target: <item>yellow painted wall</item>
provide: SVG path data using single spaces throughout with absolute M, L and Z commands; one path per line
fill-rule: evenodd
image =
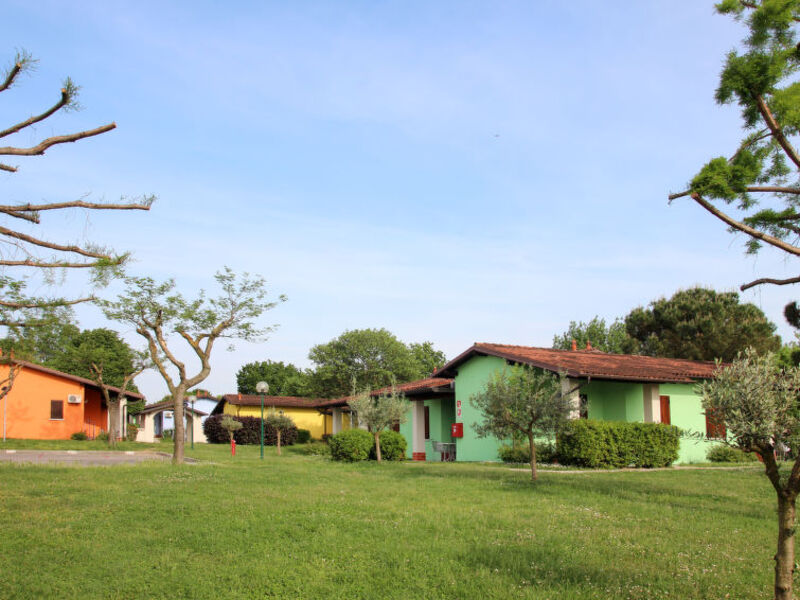
M 305 429 L 310 431 L 312 437 L 316 439 L 320 439 L 324 432 L 324 415 L 321 414 L 314 408 L 283 407 L 275 406 L 275 410 L 282 410 L 284 415 L 290 417 L 294 422 L 298 429 Z M 258 418 L 262 415 L 260 406 L 245 406 L 233 405 L 226 402 L 224 408 L 224 414 L 245 417 L 254 417 Z M 273 407 L 271 406 L 265 406 L 264 411 L 265 418 Z M 330 434 L 330 424 L 328 430 Z
M 350 413 L 342 413 L 342 428 L 343 430 L 351 428 Z M 332 415 L 325 415 L 325 432 L 332 435 Z

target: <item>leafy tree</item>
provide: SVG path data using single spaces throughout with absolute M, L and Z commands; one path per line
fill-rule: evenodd
M 0 212 L 8 217 L 8 226 L 0 227 L 0 236 L 7 250 L 0 259 L 0 324 L 12 329 L 37 326 L 42 319 L 48 322 L 48 315 L 41 312 L 90 300 L 92 296 L 76 298 L 33 296 L 25 292 L 31 274 L 39 273 L 44 282 L 52 282 L 52 270 L 83 270 L 91 273 L 92 283 L 101 284 L 120 274 L 121 267 L 128 261 L 129 254 L 116 254 L 111 250 L 91 244 L 61 243 L 34 236 L 13 224 L 23 221 L 27 224 L 40 225 L 42 213 L 78 208 L 92 210 L 148 210 L 155 198 L 149 195 L 134 202 L 123 201 L 119 203 L 89 202 L 84 199 L 61 202 L 23 203 L 0 206 Z M 34 127 L 56 114 L 77 110 L 79 87 L 69 78 L 65 78 L 57 100 L 49 108 L 0 130 L 0 139 L 20 134 L 27 144 Z M 11 145 L 0 147 L 0 156 L 26 157 L 43 155 L 51 147 L 107 133 L 117 127 L 113 122 L 93 129 L 49 137 L 31 146 Z M 28 52 L 23 50 L 17 53 L 12 64 L 0 77 L 0 93 L 8 91 L 18 83 L 21 76 L 34 70 L 37 62 Z M 0 162 L 0 170 L 10 173 L 17 172 L 18 166 Z
M 800 444 L 800 415 L 797 392 L 800 387 L 800 369 L 794 367 L 784 370 L 776 368 L 774 355 L 760 354 L 748 348 L 736 358 L 729 367 L 717 369 L 714 379 L 705 382 L 699 387 L 703 397 L 703 405 L 707 415 L 713 415 L 714 422 L 724 425 L 727 431 L 726 443 L 747 452 L 755 452 L 762 458 L 767 476 L 777 495 L 778 513 L 778 539 L 775 570 L 774 593 L 776 599 L 789 600 L 793 597 L 792 590 L 795 559 L 794 539 L 796 522 L 796 500 L 800 487 L 800 455 L 796 451 Z M 795 450 L 796 457 L 789 473 L 776 458 L 776 453 L 788 446 Z
M 443 351 L 436 350 L 433 346 L 432 342 L 427 341 L 420 343 L 412 343 L 407 346 L 417 364 L 417 368 L 418 377 L 421 378 L 430 376 L 447 362 L 446 356 Z
M 348 404 L 357 417 L 359 423 L 363 423 L 373 435 L 375 443 L 377 463 L 382 461 L 380 442 L 381 433 L 395 423 L 402 423 L 406 421 L 410 408 L 410 403 L 400 391 L 399 393 L 393 385 L 389 393 L 382 393 L 374 398 L 368 389 L 354 394 L 354 397 L 348 400 Z
M 637 352 L 645 355 L 710 361 L 718 358 L 729 362 L 744 348 L 750 346 L 761 352 L 777 351 L 780 347 L 780 337 L 775 334 L 776 326 L 770 322 L 759 308 L 750 303 L 740 304 L 738 294 L 734 292 L 717 292 L 711 289 L 697 287 L 676 292 L 671 298 L 661 298 L 651 302 L 647 308 L 639 307 L 630 312 L 625 319 L 627 334 L 639 347 L 634 347 Z
M 271 394 L 279 396 L 307 396 L 309 391 L 308 374 L 297 368 L 292 364 L 267 360 L 265 361 L 247 363 L 241 367 L 237 373 L 237 392 L 244 394 L 257 394 L 256 386 L 259 381 L 265 381 L 269 383 Z
M 257 328 L 255 320 L 287 298 L 283 296 L 272 302 L 266 300 L 265 282 L 261 277 L 250 278 L 248 274 L 238 278 L 228 267 L 214 276 L 222 292 L 218 297 L 209 299 L 202 290 L 196 299 L 188 300 L 175 290 L 174 280 L 158 283 L 148 277 L 126 278 L 126 291 L 115 301 L 103 301 L 104 312 L 108 318 L 133 326 L 138 334 L 145 338 L 150 358 L 167 385 L 173 404 L 175 424 L 175 437 L 173 463 L 180 464 L 184 458 L 184 405 L 186 392 L 206 379 L 211 371 L 210 356 L 216 341 L 221 338 L 241 339 L 250 341 L 262 338 L 274 328 Z M 201 364 L 194 374 L 190 375 L 186 364 L 173 352 L 174 336 L 178 336 L 188 345 Z
M 687 196 L 725 224 L 733 233 L 745 233 L 747 253 L 755 253 L 766 244 L 794 256 L 800 256 L 800 248 L 797 244 L 800 190 L 800 155 L 792 142 L 800 129 L 800 83 L 795 80 L 800 61 L 800 50 L 798 46 L 797 25 L 800 20 L 800 0 L 723 0 L 716 5 L 718 13 L 731 15 L 748 26 L 748 34 L 741 48 L 728 52 L 715 96 L 719 105 L 739 104 L 745 136 L 729 157 L 719 156 L 708 161 L 691 180 L 687 190 L 669 196 L 670 201 Z M 743 284 L 741 290 L 764 284 L 786 285 L 800 282 L 800 277 L 781 279 L 766 277 Z
M 220 422 L 221 427 L 227 431 L 231 442 L 233 442 L 234 437 L 234 433 L 243 427 L 242 423 L 233 419 L 233 417 L 226 415 Z
M 56 362 L 57 357 L 61 356 L 80 334 L 80 330 L 75 321 L 74 310 L 69 306 L 55 306 L 43 308 L 39 313 L 32 326 L 10 328 L 8 337 L 0 340 L 0 347 L 6 353 L 13 352 L 16 358 L 33 362 L 58 369 Z
M 419 345 L 419 349 L 413 351 L 386 329 L 363 329 L 346 331 L 338 337 L 325 344 L 314 346 L 309 353 L 309 358 L 316 366 L 311 376 L 311 387 L 313 394 L 322 397 L 336 397 L 348 395 L 355 383 L 356 389 L 375 389 L 388 386 L 395 382 L 402 383 L 429 376 L 428 366 L 437 362 L 439 358 L 429 343 Z
M 631 341 L 628 336 L 623 322 L 618 319 L 609 325 L 600 316 L 595 316 L 589 323 L 571 321 L 567 330 L 563 334 L 554 336 L 552 347 L 556 349 L 570 350 L 574 339 L 578 349 L 585 349 L 589 343 L 592 348 L 609 353 L 621 354 L 631 351 Z
M 288 416 L 283 414 L 283 411 L 279 411 L 275 412 L 273 409 L 268 415 L 265 421 L 266 424 L 274 428 L 276 432 L 276 441 L 277 455 L 281 455 L 281 442 L 283 433 L 295 426 L 293 420 Z
M 110 424 L 108 438 L 109 445 L 114 446 L 120 435 L 119 426 L 121 419 L 120 411 L 121 403 L 125 400 L 128 391 L 137 391 L 132 381 L 146 369 L 150 367 L 150 362 L 145 353 L 136 351 L 120 338 L 117 332 L 104 328 L 82 331 L 70 341 L 66 348 L 52 359 L 48 365 L 58 370 L 95 381 L 100 388 L 109 411 Z M 112 392 L 109 387 L 115 387 L 121 390 Z
M 537 478 L 535 437 L 540 436 L 553 437 L 559 427 L 568 419 L 572 408 L 569 397 L 572 390 L 565 394 L 562 390 L 562 377 L 548 372 L 524 366 L 514 366 L 509 369 L 494 374 L 483 391 L 469 398 L 471 405 L 479 411 L 483 419 L 482 423 L 474 423 L 473 426 L 479 437 L 493 436 L 499 439 L 507 439 L 516 433 L 526 436 L 529 441 L 531 476 L 534 482 Z

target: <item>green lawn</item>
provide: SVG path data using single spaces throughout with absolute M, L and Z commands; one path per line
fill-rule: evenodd
M 775 539 L 774 494 L 757 467 L 735 471 L 712 470 L 581 474 L 544 473 L 534 486 L 525 472 L 467 464 L 340 464 L 288 450 L 279 458 L 271 447 L 262 463 L 258 447 L 240 447 L 236 460 L 229 457 L 227 447 L 198 445 L 192 456 L 212 462 L 174 468 L 169 463 L 114 467 L 0 466 L 0 598 L 444 598 L 734 598 L 770 597 Z M 76 447 L 104 449 L 104 445 L 78 441 Z M 35 447 L 61 449 L 66 445 L 48 443 Z M 9 441 L 2 448 L 27 446 Z

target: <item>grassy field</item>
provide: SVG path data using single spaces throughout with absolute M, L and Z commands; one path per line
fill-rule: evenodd
M 192 455 L 207 462 L 177 468 L 159 463 L 108 468 L 0 465 L 0 598 L 517 598 L 557 599 L 588 598 L 764 598 L 770 596 L 775 538 L 774 495 L 757 466 L 735 471 L 712 470 L 581 474 L 544 473 L 534 486 L 525 472 L 471 464 L 340 464 L 290 451 L 278 458 L 271 447 L 262 463 L 258 447 L 241 447 L 233 460 L 225 447 L 197 445 Z M 7 443 L 0 447 L 65 449 L 69 443 Z M 106 449 L 101 443 L 76 442 L 76 449 Z

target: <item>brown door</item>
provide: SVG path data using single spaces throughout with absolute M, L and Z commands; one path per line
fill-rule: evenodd
M 670 403 L 670 396 L 660 396 L 661 423 L 667 424 L 671 424 Z

